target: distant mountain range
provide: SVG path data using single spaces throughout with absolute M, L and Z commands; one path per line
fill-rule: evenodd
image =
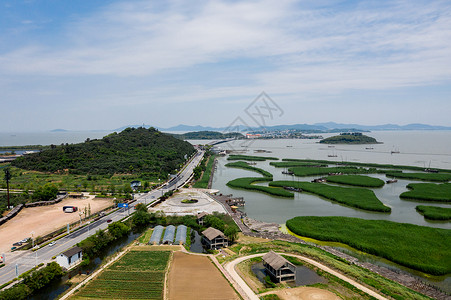
M 272 131 L 275 130 L 299 130 L 323 132 L 330 132 L 346 130 L 347 131 L 383 131 L 406 130 L 451 130 L 451 127 L 422 124 L 417 123 L 405 125 L 390 124 L 376 125 L 343 124 L 343 123 L 328 122 L 326 123 L 304 124 L 282 125 L 268 126 L 263 129 Z M 206 127 L 198 125 L 197 126 L 185 125 L 181 124 L 176 126 L 167 128 L 157 128 L 161 131 L 226 131 L 224 130 L 239 131 L 262 130 L 263 128 L 254 127 L 250 128 L 247 128 L 243 126 L 231 128 L 225 127 Z
M 265 130 L 272 131 L 295 130 L 316 133 L 354 131 L 359 131 L 363 132 L 368 131 L 385 131 L 408 130 L 451 130 L 451 127 L 443 126 L 439 126 L 416 123 L 405 125 L 390 124 L 376 125 L 371 125 L 347 124 L 331 122 L 324 122 L 326 123 L 304 124 L 280 125 L 262 127 L 246 127 L 242 125 L 231 127 L 215 127 L 196 125 L 186 125 L 182 124 L 167 128 L 154 126 L 157 129 L 164 132 L 190 132 L 207 131 L 230 132 L 237 132 L 260 131 Z M 113 130 L 113 131 L 120 132 L 129 127 L 137 128 L 142 127 L 148 128 L 152 126 L 148 125 L 127 125 Z M 64 132 L 69 130 L 59 129 L 55 129 L 50 132 Z

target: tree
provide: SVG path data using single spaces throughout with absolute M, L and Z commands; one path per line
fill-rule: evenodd
M 133 226 L 138 227 L 143 227 L 149 225 L 151 221 L 151 217 L 150 214 L 145 211 L 141 210 L 138 210 L 132 217 L 132 222 Z
M 33 195 L 33 199 L 35 199 L 39 201 L 46 201 L 51 200 L 56 198 L 58 191 L 58 189 L 54 184 L 48 183 L 43 186 L 38 187 L 34 192 Z
M 8 205 L 7 209 L 9 209 L 10 205 L 10 201 L 9 188 L 9 180 L 10 180 L 12 176 L 10 172 L 9 167 L 8 167 L 4 169 L 5 176 L 4 177 L 6 181 L 7 185 L 7 201 Z
M 228 239 L 232 244 L 237 238 L 238 236 L 238 229 L 234 226 L 229 226 L 225 229 L 224 234 Z
M 117 238 L 121 237 L 125 235 L 129 232 L 130 228 L 128 226 L 121 222 L 115 222 L 108 225 L 108 230 L 109 234 L 115 238 Z
M 135 208 L 136 211 L 143 211 L 147 213 L 148 211 L 147 207 L 144 203 L 140 203 L 136 205 Z

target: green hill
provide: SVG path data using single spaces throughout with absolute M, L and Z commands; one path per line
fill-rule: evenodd
M 21 157 L 12 162 L 12 165 L 23 169 L 47 172 L 69 172 L 73 174 L 112 174 L 116 173 L 123 174 L 127 173 L 138 174 L 146 173 L 152 176 L 164 178 L 183 163 L 185 155 L 189 156 L 196 151 L 190 143 L 177 139 L 170 135 L 162 133 L 153 128 L 128 128 L 119 133 L 114 132 L 100 139 L 91 140 L 87 139 L 84 143 L 74 144 L 63 144 L 59 146 L 52 145 L 50 149 Z
M 380 143 L 377 140 L 372 137 L 367 136 L 360 133 L 343 133 L 337 136 L 334 136 L 321 140 L 320 143 L 331 144 L 376 144 Z

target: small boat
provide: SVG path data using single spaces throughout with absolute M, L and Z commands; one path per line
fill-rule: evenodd
M 282 174 L 288 175 L 292 175 L 295 173 L 291 171 L 282 171 Z
M 367 147 L 364 149 L 369 150 L 373 150 L 375 148 L 371 147 Z
M 327 156 L 329 157 L 339 157 L 337 155 L 333 154 L 329 155 Z
M 386 183 L 388 184 L 395 183 L 399 180 L 395 179 L 390 179 L 392 180 L 387 180 Z

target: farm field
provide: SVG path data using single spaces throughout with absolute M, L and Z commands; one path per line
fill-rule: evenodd
M 89 283 L 70 299 L 164 299 L 163 293 L 165 277 L 165 273 L 171 253 L 170 251 L 152 251 L 136 251 L 132 250 L 126 254 L 119 260 L 102 272 L 99 276 Z
M 169 274 L 168 287 L 168 295 L 167 299 L 172 300 L 184 299 L 188 300 L 191 299 L 195 300 L 200 299 L 240 299 L 233 289 L 213 263 L 208 257 L 196 255 L 192 255 L 181 252 L 174 252 Z

